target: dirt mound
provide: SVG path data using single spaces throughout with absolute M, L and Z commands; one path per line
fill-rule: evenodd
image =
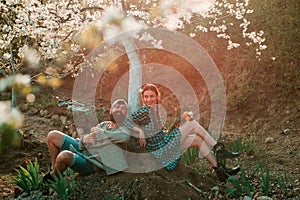
M 195 171 L 182 165 L 180 165 L 170 172 L 163 169 L 153 172 L 142 174 L 120 173 L 110 176 L 106 176 L 102 174 L 98 173 L 87 176 L 79 177 L 76 178 L 76 184 L 81 186 L 78 189 L 79 194 L 76 198 L 80 199 L 103 199 L 106 197 L 112 197 L 114 198 L 123 196 L 127 199 L 194 199 L 207 199 L 210 194 L 210 188 L 212 188 L 216 182 L 217 177 L 203 176 L 199 174 Z

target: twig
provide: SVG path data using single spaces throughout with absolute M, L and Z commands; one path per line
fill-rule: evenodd
M 197 192 L 202 193 L 202 191 L 190 182 L 188 180 L 187 182 L 189 186 L 190 186 L 197 191 Z

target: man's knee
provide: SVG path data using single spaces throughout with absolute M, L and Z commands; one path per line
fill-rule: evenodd
M 69 166 L 71 165 L 73 161 L 74 155 L 71 151 L 65 150 L 61 152 L 60 152 L 57 157 L 56 160 L 56 162 L 63 163 Z
M 59 142 L 60 144 L 63 138 L 63 133 L 62 133 L 58 131 L 54 130 L 55 131 L 50 131 L 47 136 L 47 143 L 50 144 L 48 143 L 53 143 L 57 145 Z

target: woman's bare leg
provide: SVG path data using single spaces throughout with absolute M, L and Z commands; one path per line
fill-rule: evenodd
M 213 167 L 217 167 L 217 161 L 214 155 L 212 154 L 210 149 L 203 140 L 203 139 L 198 136 L 199 135 L 193 134 L 195 135 L 190 135 L 182 142 L 180 147 L 181 151 L 182 152 L 189 148 L 190 147 L 197 147 L 203 156 L 212 166 Z
M 212 146 L 213 146 L 217 143 L 215 139 L 197 122 L 194 120 L 190 121 L 187 121 L 182 125 L 179 127 L 179 129 L 181 133 L 181 143 L 191 134 L 193 133 L 197 135 L 202 138 L 205 142 Z
M 60 147 L 62 143 L 63 137 L 63 133 L 59 131 L 50 131 L 48 135 L 47 136 L 47 142 L 50 155 L 52 163 L 51 168 L 52 169 L 56 169 L 54 168 L 57 157 L 60 152 Z

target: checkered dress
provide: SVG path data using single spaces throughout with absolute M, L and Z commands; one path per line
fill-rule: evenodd
M 174 169 L 177 165 L 180 159 L 180 139 L 181 137 L 180 130 L 176 128 L 174 130 L 167 134 L 164 133 L 161 125 L 162 124 L 158 115 L 158 112 L 146 105 L 144 105 L 138 109 L 138 111 L 128 116 L 125 120 L 124 125 L 131 129 L 135 126 L 137 126 L 144 130 L 146 139 L 146 149 L 153 154 L 164 167 L 168 170 Z

